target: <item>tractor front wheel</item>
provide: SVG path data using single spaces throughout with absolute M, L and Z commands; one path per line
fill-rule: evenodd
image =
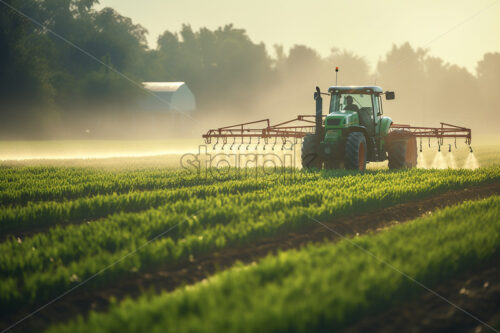
M 312 134 L 309 134 L 304 137 L 302 146 L 301 155 L 302 167 L 305 169 L 313 169 L 311 168 L 322 169 L 322 161 L 320 156 L 318 152 L 319 141 L 316 135 Z
M 366 140 L 364 134 L 360 132 L 351 132 L 347 137 L 346 141 L 345 152 L 345 168 L 353 170 L 365 171 L 366 167 L 367 147 Z

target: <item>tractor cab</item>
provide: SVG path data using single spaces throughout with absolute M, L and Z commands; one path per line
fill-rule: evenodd
M 381 97 L 384 93 L 381 87 L 375 86 L 351 87 L 342 87 L 334 86 L 329 88 L 329 92 L 331 96 L 329 112 L 325 120 L 325 127 L 332 127 L 328 124 L 334 124 L 340 120 L 344 127 L 354 125 L 362 126 L 366 130 L 366 134 L 370 137 L 376 136 L 377 130 L 377 126 L 380 122 L 382 114 L 382 104 Z M 338 119 L 333 121 L 329 119 Z

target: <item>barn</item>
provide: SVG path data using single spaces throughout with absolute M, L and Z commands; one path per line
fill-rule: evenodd
M 195 97 L 185 82 L 143 82 L 143 85 L 146 90 L 152 93 L 146 95 L 141 103 L 141 109 L 149 111 L 154 111 L 164 113 L 169 113 L 179 111 L 189 113 L 196 109 L 196 104 Z
M 193 112 L 196 108 L 196 101 L 194 95 L 185 82 L 143 82 L 142 84 L 146 91 L 139 100 L 137 107 L 132 114 L 132 128 L 137 137 L 161 138 L 163 137 L 184 136 L 190 134 L 192 130 L 190 124 Z

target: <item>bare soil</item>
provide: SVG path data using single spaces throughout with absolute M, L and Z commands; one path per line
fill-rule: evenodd
M 495 332 L 491 328 L 476 320 L 472 315 L 500 332 L 500 258 L 492 258 L 492 260 L 436 286 L 432 289 L 458 307 L 453 306 L 428 291 L 416 300 L 401 304 L 378 315 L 366 318 L 344 331 L 349 333 L 360 332 L 467 332 Z
M 339 236 L 317 223 L 312 221 L 310 227 L 299 232 L 292 232 L 268 238 L 249 244 L 227 248 L 221 251 L 194 258 L 174 265 L 159 267 L 147 272 L 132 273 L 120 280 L 99 288 L 88 290 L 83 286 L 46 307 L 15 327 L 15 330 L 30 331 L 39 331 L 49 325 L 67 321 L 79 315 L 87 315 L 90 310 L 105 311 L 109 305 L 109 299 L 113 297 L 118 300 L 128 297 L 136 298 L 145 291 L 156 290 L 172 290 L 180 286 L 196 283 L 219 271 L 226 269 L 238 261 L 249 263 L 277 251 L 298 248 L 312 242 L 337 241 Z M 400 204 L 368 213 L 333 220 L 323 224 L 344 236 L 359 235 L 382 230 L 398 224 L 403 223 L 441 208 L 469 200 L 479 199 L 500 193 L 500 183 L 493 183 L 450 192 L 423 199 Z M 34 306 L 10 313 L 0 313 L 0 329 L 8 327 L 44 304 Z M 418 324 L 406 321 L 407 326 L 403 331 Z

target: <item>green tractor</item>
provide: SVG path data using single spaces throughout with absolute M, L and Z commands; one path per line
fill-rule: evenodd
M 431 139 L 437 139 L 437 147 L 439 153 L 446 139 L 454 139 L 455 149 L 457 144 L 457 139 L 464 139 L 472 154 L 471 139 L 471 129 L 441 122 L 439 127 L 428 127 L 394 124 L 391 118 L 383 115 L 382 99 L 391 100 L 396 99 L 393 91 L 384 92 L 380 86 L 336 86 L 329 87 L 328 93 L 322 93 L 317 86 L 314 95 L 316 103 L 316 115 L 300 115 L 296 118 L 273 125 L 269 118 L 212 129 L 202 136 L 206 144 L 212 144 L 212 140 L 217 140 L 213 144 L 213 151 L 220 142 L 222 152 L 231 138 L 230 151 L 236 145 L 238 152 L 245 144 L 247 152 L 251 144 L 256 144 L 256 150 L 262 139 L 264 145 L 263 152 L 270 139 L 274 139 L 273 150 L 278 141 L 282 141 L 281 151 L 285 149 L 287 142 L 302 139 L 301 162 L 303 169 L 346 169 L 364 171 L 368 162 L 382 162 L 388 160 L 389 169 L 413 168 L 417 166 L 417 138 L 421 139 L 419 151 L 422 152 L 422 139 L 428 139 L 431 148 Z M 323 94 L 330 97 L 327 115 L 323 116 Z M 448 152 L 452 151 L 452 144 L 448 144 Z
M 388 101 L 395 98 L 394 92 L 383 92 L 382 88 L 377 86 L 360 86 L 356 87 L 342 86 L 333 86 L 328 89 L 328 93 L 322 93 L 317 86 L 314 96 L 316 103 L 315 130 L 314 134 L 307 134 L 303 139 L 301 158 L 303 168 L 330 169 L 337 169 L 341 168 L 364 171 L 368 162 L 381 162 L 389 159 L 389 169 L 414 168 L 417 164 L 417 146 L 416 137 L 406 130 L 395 130 L 389 131 L 393 119 L 383 115 L 382 100 L 382 94 Z M 322 95 L 330 95 L 329 113 L 324 118 L 322 112 Z

